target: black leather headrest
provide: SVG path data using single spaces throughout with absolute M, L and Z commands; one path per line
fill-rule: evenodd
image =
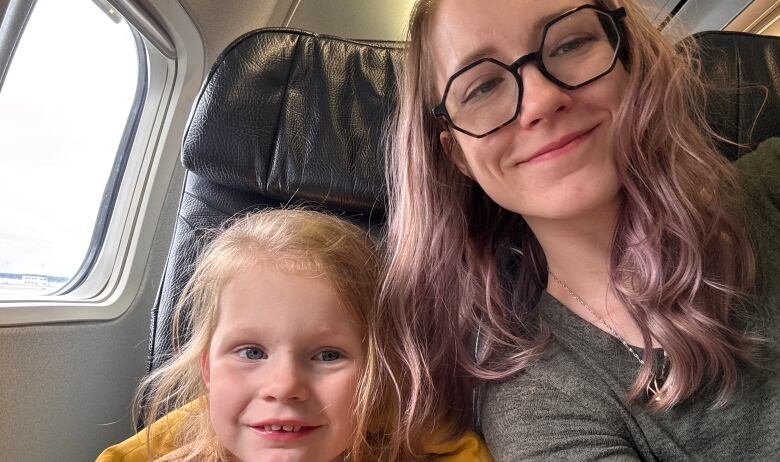
M 280 200 L 293 198 L 318 202 L 331 208 L 362 212 L 383 208 L 380 198 L 384 195 L 383 156 L 378 155 L 381 135 L 394 105 L 398 51 L 394 46 L 380 46 L 286 29 L 265 29 L 242 36 L 224 51 L 211 71 L 192 115 L 183 146 L 183 163 L 190 171 L 218 184 Z
M 717 141 L 718 148 L 729 158 L 733 160 L 756 147 L 756 145 L 767 138 L 780 135 L 780 68 L 780 37 L 764 36 L 734 32 L 703 32 L 693 36 L 701 50 L 701 62 L 703 75 L 707 83 L 711 84 L 706 108 L 708 120 L 715 132 L 732 141 L 745 145 L 741 147 Z

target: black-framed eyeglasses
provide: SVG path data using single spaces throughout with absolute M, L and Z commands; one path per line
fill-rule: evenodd
M 625 16 L 625 8 L 607 10 L 601 7 L 587 4 L 563 13 L 545 25 L 539 49 L 520 58 L 508 65 L 490 57 L 482 58 L 460 69 L 448 79 L 441 102 L 433 109 L 434 116 L 446 120 L 452 128 L 473 137 L 480 138 L 491 134 L 514 121 L 519 116 L 523 89 L 522 79 L 518 70 L 525 64 L 532 62 L 547 79 L 564 89 L 573 90 L 588 84 L 611 72 L 616 63 L 622 45 L 622 40 L 618 24 Z

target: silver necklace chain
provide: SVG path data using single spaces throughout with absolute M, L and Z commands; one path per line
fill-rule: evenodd
M 644 361 L 628 343 L 610 324 L 606 322 L 604 318 L 597 315 L 591 307 L 566 284 L 552 272 L 548 270 L 548 272 L 557 283 L 573 298 L 581 305 L 595 318 L 605 326 L 612 336 L 619 340 L 624 346 L 637 360 L 643 367 Z M 658 381 L 658 377 L 654 376 L 652 383 L 648 385 L 647 390 L 650 395 L 655 397 L 656 400 L 661 399 L 657 396 L 660 392 L 660 385 Z M 664 358 L 662 362 L 661 378 L 665 377 L 666 369 L 666 352 L 664 349 Z

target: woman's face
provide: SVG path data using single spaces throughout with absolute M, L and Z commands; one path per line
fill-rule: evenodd
M 535 64 L 527 64 L 519 69 L 523 87 L 519 116 L 512 123 L 483 138 L 475 138 L 454 130 L 443 132 L 441 140 L 459 169 L 478 183 L 489 196 L 500 205 L 529 219 L 570 219 L 584 216 L 603 207 L 615 205 L 620 185 L 614 161 L 612 137 L 613 125 L 628 77 L 619 61 L 610 73 L 591 83 L 574 90 L 563 89 L 544 77 Z M 551 19 L 583 4 L 581 0 L 441 0 L 432 22 L 431 39 L 437 92 L 440 98 L 451 74 L 481 57 L 491 57 L 508 64 L 539 48 L 544 26 Z

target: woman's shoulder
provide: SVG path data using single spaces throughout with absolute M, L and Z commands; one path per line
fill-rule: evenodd
M 770 138 L 759 145 L 756 150 L 743 156 L 735 162 L 739 175 L 745 198 L 747 218 L 749 223 L 749 231 L 756 255 L 758 283 L 757 290 L 758 302 L 774 312 L 773 307 L 780 306 L 780 280 L 777 276 L 780 272 L 780 138 Z
M 537 460 L 533 452 L 539 450 L 538 460 L 544 460 L 544 453 L 554 441 L 563 441 L 576 435 L 591 434 L 610 435 L 621 440 L 630 436 L 624 423 L 628 416 L 624 404 L 625 386 L 612 369 L 611 358 L 616 354 L 615 362 L 623 366 L 625 357 L 634 360 L 626 351 L 615 349 L 611 338 L 594 333 L 597 328 L 576 317 L 551 296 L 543 294 L 537 306 L 543 321 L 552 334 L 544 350 L 543 356 L 518 373 L 505 379 L 491 382 L 485 386 L 480 413 L 481 425 L 489 446 L 497 460 L 502 460 L 501 454 L 508 456 L 519 450 L 523 460 Z
M 759 143 L 755 150 L 740 157 L 734 163 L 738 165 L 748 159 L 759 157 L 774 158 L 775 162 L 780 161 L 780 137 L 771 137 Z
M 587 360 L 588 351 L 575 351 L 577 345 L 572 345 L 553 336 L 546 346 L 542 357 L 518 373 L 505 379 L 489 382 L 485 387 L 481 413 L 488 421 L 508 419 L 514 421 L 536 417 L 546 409 L 551 413 L 567 414 L 594 413 L 602 416 L 617 417 L 623 408 L 622 395 L 617 391 L 620 387 L 608 371 Z
M 765 140 L 752 152 L 744 155 L 733 163 L 739 174 L 741 184 L 750 205 L 758 198 L 764 199 L 764 205 L 773 207 L 776 212 L 780 206 L 780 137 Z
M 634 460 L 635 454 L 630 444 L 631 434 L 624 421 L 628 417 L 620 399 L 596 373 L 589 373 L 588 368 L 577 364 L 577 356 L 553 341 L 547 348 L 544 359 L 535 363 L 510 378 L 487 385 L 481 409 L 481 427 L 487 443 L 496 460 L 526 460 L 530 461 L 598 459 L 606 454 L 604 448 L 610 448 L 610 456 L 616 456 L 618 460 Z M 582 447 L 582 437 L 589 441 L 588 447 Z
M 579 360 L 577 356 L 553 337 L 550 342 L 546 345 L 543 357 L 528 366 L 523 370 L 505 379 L 488 382 L 486 386 L 488 396 L 497 401 L 508 400 L 519 398 L 525 400 L 530 397 L 539 398 L 533 395 L 548 395 L 553 396 L 589 394 L 598 392 L 604 388 L 598 386 L 599 380 L 594 381 L 594 373 Z

